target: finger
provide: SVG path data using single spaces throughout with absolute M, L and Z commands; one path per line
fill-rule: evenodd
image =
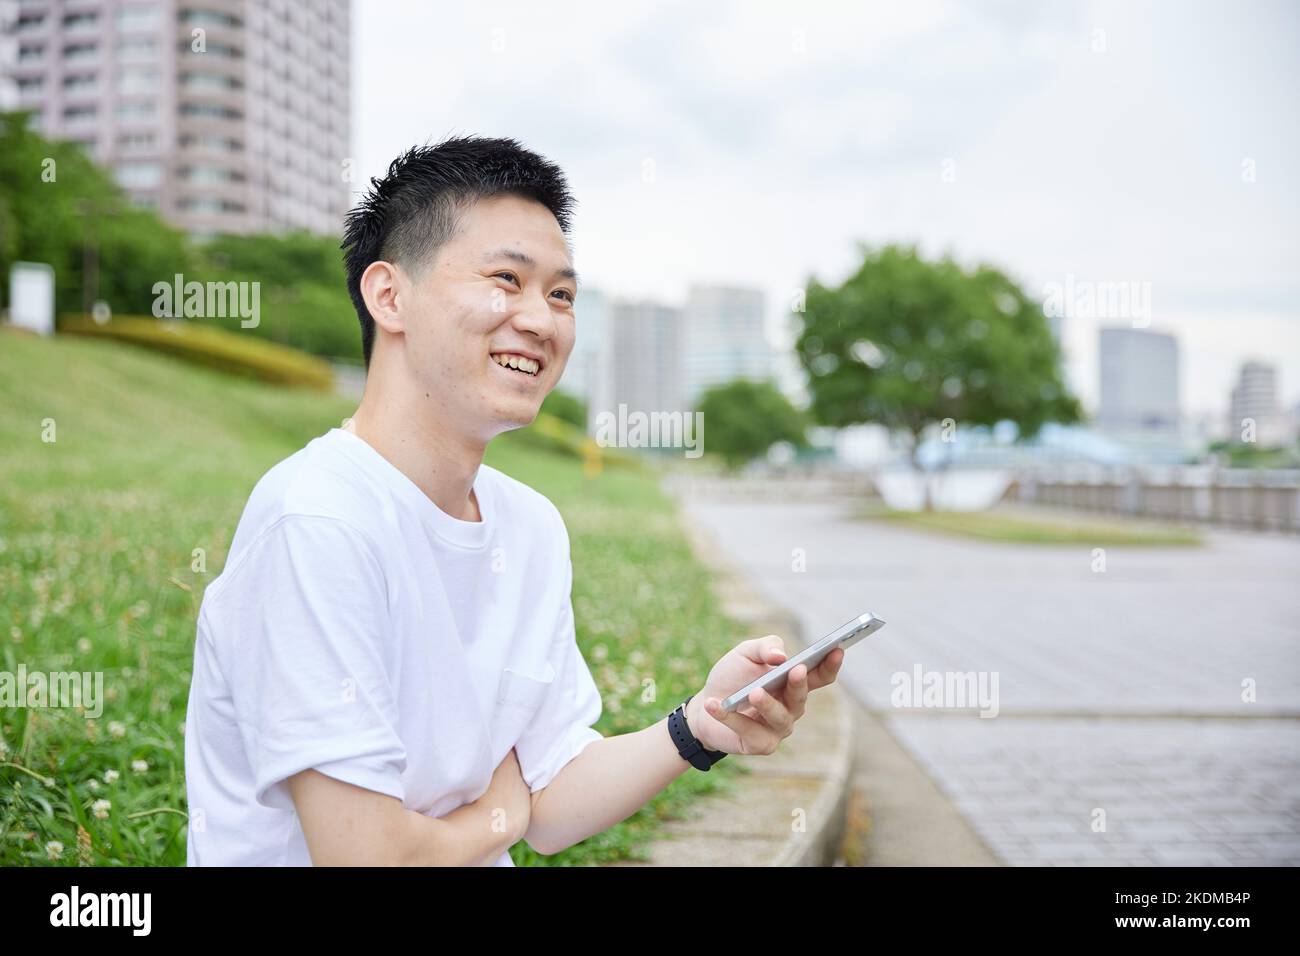
M 760 638 L 754 638 L 741 642 L 736 649 L 740 654 L 756 663 L 767 665 L 778 665 L 786 659 L 783 639 L 777 635 L 767 635 Z
M 806 664 L 799 664 L 791 670 L 787 677 L 783 695 L 785 704 L 791 715 L 796 720 L 804 714 L 809 688 L 808 677 L 809 673 Z
M 834 682 L 844 659 L 845 653 L 844 648 L 836 648 L 809 674 L 808 689 L 813 690 Z
M 710 698 L 706 703 L 706 712 L 733 731 L 741 741 L 741 754 L 768 754 L 774 751 L 779 743 L 779 738 L 773 730 L 756 720 L 734 711 L 728 712 L 721 707 L 721 702 L 716 698 Z
M 763 688 L 755 688 L 750 694 L 748 699 L 758 710 L 760 716 L 767 725 L 771 729 L 782 739 L 789 735 L 793 728 L 793 717 L 784 703 Z

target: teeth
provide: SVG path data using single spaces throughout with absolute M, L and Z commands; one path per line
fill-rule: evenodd
M 534 360 L 522 356 L 507 354 L 496 354 L 491 356 L 492 360 L 504 367 L 519 370 L 531 375 L 536 375 L 540 370 L 540 364 Z

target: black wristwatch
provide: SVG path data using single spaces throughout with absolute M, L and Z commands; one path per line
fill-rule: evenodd
M 680 755 L 697 769 L 708 772 L 713 764 L 727 756 L 726 752 L 709 750 L 692 734 L 685 716 L 685 710 L 693 695 L 670 714 L 668 722 L 668 729 Z

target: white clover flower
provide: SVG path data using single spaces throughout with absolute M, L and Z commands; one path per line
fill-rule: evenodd
M 92 642 L 87 638 L 83 637 L 78 640 L 77 644 L 78 650 L 84 653 L 89 653 L 93 648 Z
M 118 780 L 120 775 L 118 771 L 113 769 L 110 769 L 104 772 L 104 782 L 110 784 Z
M 87 783 L 88 788 L 92 791 L 98 791 L 100 787 L 100 784 L 98 780 L 94 778 L 90 778 Z
M 147 761 L 143 759 L 137 759 L 132 761 L 131 767 L 134 773 L 141 774 L 147 772 L 149 768 L 149 765 Z
M 108 726 L 110 735 L 116 738 L 121 738 L 125 736 L 126 728 L 122 722 L 118 721 L 110 721 Z
M 111 807 L 111 802 L 106 799 L 98 799 L 92 805 L 92 810 L 95 816 L 100 819 L 104 819 L 108 817 L 108 812 Z
M 60 842 L 56 840 L 52 840 L 44 844 L 48 859 L 52 860 L 56 860 L 60 858 L 64 850 L 64 845 Z

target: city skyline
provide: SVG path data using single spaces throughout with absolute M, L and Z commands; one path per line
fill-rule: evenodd
M 1275 118 L 1291 114 L 1300 80 L 1300 12 L 1276 3 L 1228 23 L 1201 4 L 1012 4 L 958 8 L 928 1 L 906 6 L 804 4 L 796 11 L 720 3 L 698 31 L 677 28 L 699 12 L 685 5 L 657 11 L 575 4 L 554 12 L 513 5 L 434 11 L 416 4 L 385 2 L 356 17 L 358 185 L 410 145 L 455 133 L 513 136 L 564 167 L 579 199 L 573 244 L 583 277 L 611 294 L 683 301 L 692 281 L 758 287 L 767 296 L 767 338 L 782 353 L 791 295 L 810 275 L 834 284 L 855 267 L 854 242 L 916 241 L 928 256 L 951 250 L 963 261 L 989 261 L 1042 300 L 1053 283 L 1147 283 L 1151 329 L 1177 334 L 1184 355 L 1180 401 L 1187 413 L 1223 416 L 1239 364 L 1254 355 L 1276 356 L 1285 405 L 1300 401 L 1300 248 L 1300 183 L 1285 173 L 1300 133 Z M 1098 328 L 1126 320 L 1072 309 L 1061 320 L 1069 383 L 1087 407 L 1097 410 Z M 446 31 L 463 38 L 425 66 L 422 84 L 411 84 L 408 70 L 427 38 Z M 409 25 L 398 36 L 384 28 L 389 16 Z

